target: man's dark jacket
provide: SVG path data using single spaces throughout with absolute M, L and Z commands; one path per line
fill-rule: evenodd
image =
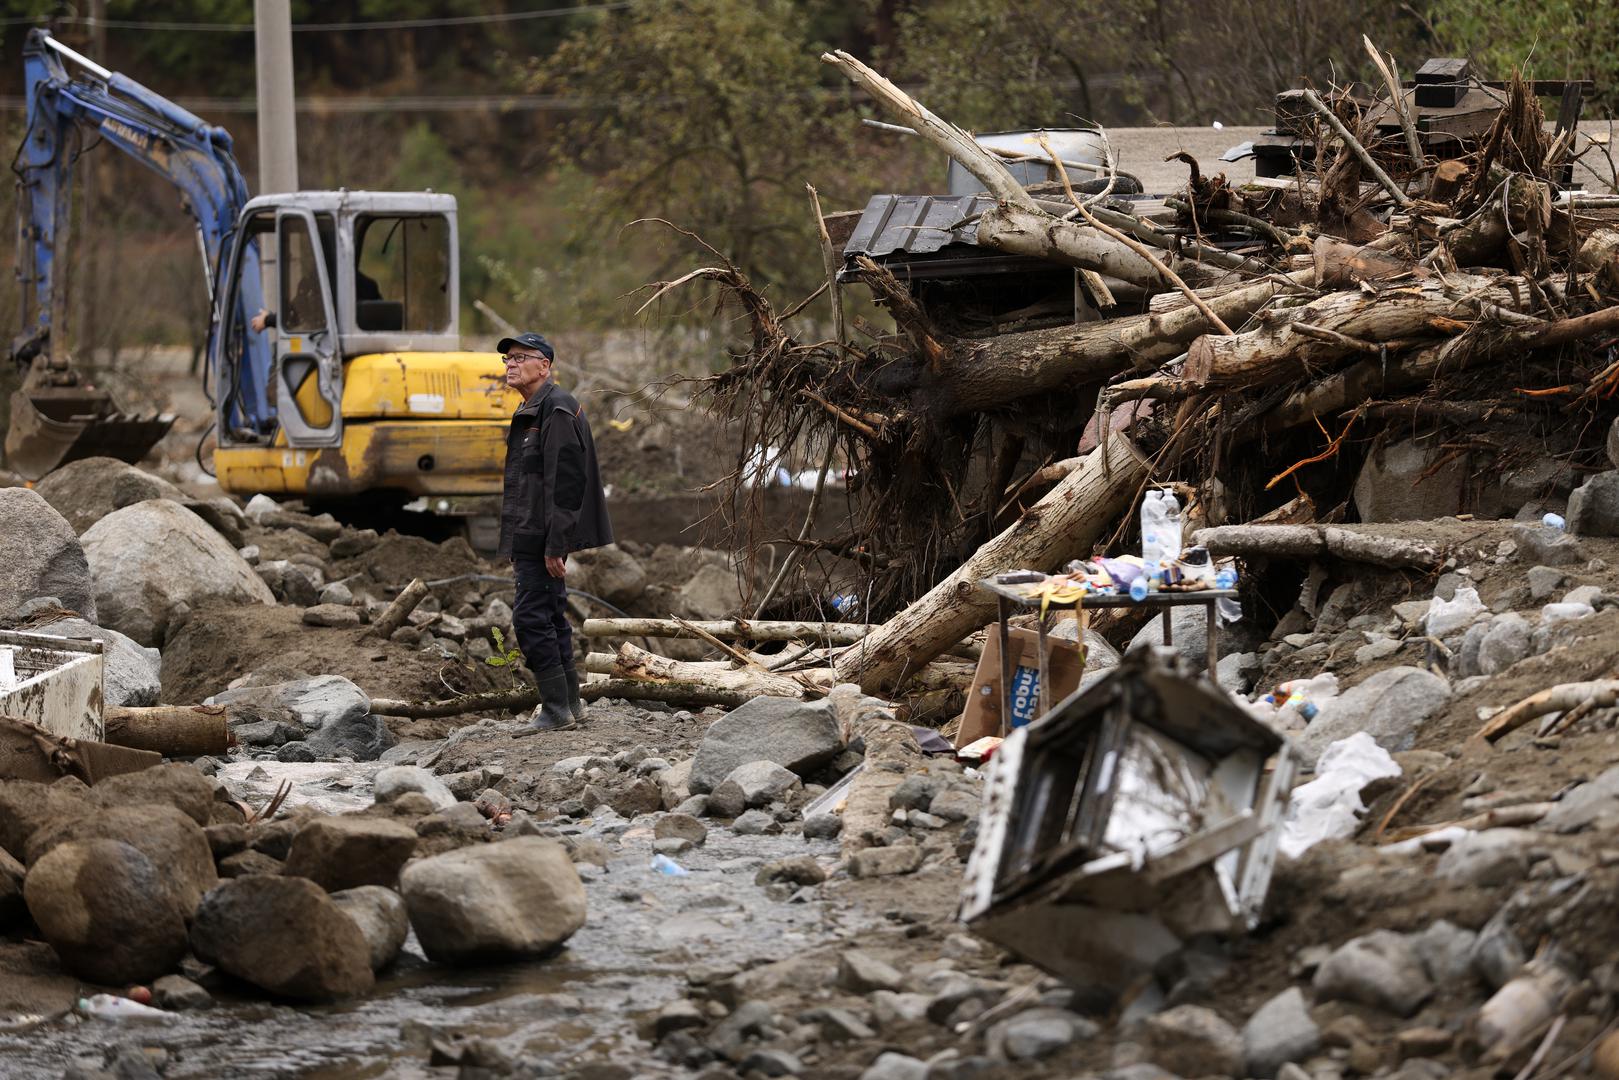
M 517 558 L 565 557 L 570 552 L 612 544 L 613 537 L 591 432 L 579 402 L 553 382 L 546 383 L 515 412 L 508 435 L 498 555 Z

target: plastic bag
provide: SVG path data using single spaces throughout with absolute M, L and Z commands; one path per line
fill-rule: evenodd
M 1452 601 L 1446 601 L 1437 595 L 1431 599 L 1425 622 L 1425 632 L 1432 637 L 1444 639 L 1457 632 L 1463 630 L 1482 615 L 1488 614 L 1488 608 L 1481 601 L 1475 588 L 1468 586 L 1457 587 Z
M 1330 744 L 1318 759 L 1315 779 L 1293 789 L 1278 846 L 1282 854 L 1294 860 L 1319 842 L 1351 835 L 1358 826 L 1360 816 L 1366 810 L 1359 793 L 1371 780 L 1401 775 L 1402 769 L 1368 733 L 1359 732 L 1347 738 Z

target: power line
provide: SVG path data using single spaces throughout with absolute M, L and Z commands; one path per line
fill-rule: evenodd
M 637 6 L 643 0 L 613 0 L 607 3 L 578 5 L 544 10 L 433 18 L 292 24 L 292 32 L 341 32 L 413 29 L 503 23 L 562 17 L 590 12 L 621 10 Z M 0 26 L 21 25 L 42 25 L 48 21 L 83 26 L 97 25 L 112 29 L 129 30 L 252 33 L 255 29 L 252 23 L 210 23 L 130 20 L 95 20 L 85 16 L 65 16 L 52 19 L 47 16 L 23 16 L 0 19 Z

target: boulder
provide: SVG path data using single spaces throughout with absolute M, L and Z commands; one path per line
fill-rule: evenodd
M 434 810 L 441 810 L 453 805 L 458 801 L 455 795 L 443 781 L 426 769 L 418 766 L 398 765 L 379 770 L 372 781 L 375 803 L 389 803 L 408 792 L 416 792 L 427 798 Z
M 1302 991 L 1297 987 L 1290 987 L 1265 1003 L 1252 1015 L 1242 1031 L 1246 1076 L 1265 1078 L 1274 1077 L 1283 1064 L 1306 1060 L 1320 1049 L 1321 1033 L 1311 1016 Z
M 38 481 L 34 489 L 68 521 L 80 536 L 99 520 L 121 507 L 152 499 L 186 500 L 185 494 L 169 482 L 120 460 L 106 457 L 93 457 L 70 462 L 59 467 Z
M 1585 553 L 1574 536 L 1564 530 L 1552 528 L 1539 523 L 1516 523 L 1511 528 L 1511 538 L 1517 545 L 1520 557 L 1528 562 L 1549 567 L 1567 566 L 1586 561 Z
M 1176 654 L 1199 668 L 1203 666 L 1207 656 L 1207 611 L 1201 606 L 1183 606 L 1169 609 L 1168 614 L 1172 615 L 1171 632 L 1171 646 Z M 1163 612 L 1151 618 L 1134 636 L 1125 651 L 1128 652 L 1142 645 L 1163 646 Z M 1107 670 L 1106 666 L 1094 668 L 1088 660 L 1085 674 Z
M 295 719 L 309 733 L 305 740 L 315 760 L 333 760 L 344 757 L 359 761 L 375 760 L 396 741 L 380 717 L 370 716 L 370 699 L 357 685 L 342 676 L 326 675 L 310 678 L 225 691 L 208 698 L 206 703 L 225 705 L 234 713 L 250 712 L 258 719 Z
M 904 979 L 898 970 L 886 962 L 868 953 L 855 949 L 840 951 L 837 981 L 837 986 L 852 993 L 865 994 L 883 990 L 896 992 L 902 988 Z
M 0 576 L 0 620 L 16 619 L 24 603 L 36 597 L 57 597 L 63 606 L 93 620 L 98 617 L 92 574 L 85 550 L 70 524 L 33 489 L 0 487 L 0 564 L 7 568 Z
M 100 806 L 110 809 L 141 804 L 160 804 L 178 809 L 200 826 L 206 826 L 210 823 L 215 800 L 215 782 L 188 763 L 168 762 L 137 771 L 106 778 L 90 789 L 89 797 Z
M 0 848 L 0 934 L 6 933 L 24 924 L 28 917 L 24 894 L 24 881 L 27 871 L 21 862 Z
M 1099 1030 L 1095 1023 L 1066 1009 L 1049 1006 L 1037 1006 L 995 1023 L 986 1031 L 985 1044 L 991 1057 L 998 1060 L 1031 1061 L 1048 1057 L 1079 1039 L 1094 1036 Z
M 176 607 L 183 603 L 194 609 L 206 603 L 240 604 L 274 604 L 274 597 L 232 545 L 194 513 L 173 502 L 153 500 L 118 509 L 91 526 L 83 536 L 84 552 L 90 567 L 100 621 L 146 645 L 161 645 Z
M 1412 520 L 1430 520 L 1460 513 L 1464 508 L 1471 465 L 1465 455 L 1441 464 L 1440 460 L 1445 453 L 1436 441 L 1424 446 L 1410 439 L 1385 445 L 1367 457 L 1353 487 L 1353 498 L 1360 522 L 1386 522 Z
M 696 817 L 682 813 L 669 813 L 660 817 L 654 826 L 654 836 L 656 840 L 675 839 L 684 840 L 695 846 L 701 845 L 706 841 L 707 829 Z
M 136 707 L 156 705 L 160 700 L 160 657 L 159 649 L 146 647 L 114 629 L 100 627 L 82 618 L 65 617 L 31 628 L 29 632 L 70 638 L 97 639 L 103 642 L 103 701 L 108 705 Z
M 213 1003 L 213 997 L 203 986 L 181 975 L 165 975 L 152 982 L 153 1005 L 165 1010 L 174 1011 L 189 1011 L 210 1008 Z
M 1504 671 L 1530 655 L 1532 648 L 1532 626 L 1522 617 L 1513 611 L 1494 616 L 1478 645 L 1477 666 L 1480 674 L 1491 675 Z
M 849 860 L 848 871 L 851 877 L 864 878 L 909 874 L 919 869 L 923 861 L 923 850 L 919 847 L 907 844 L 900 846 L 866 848 L 856 852 Z
M 408 936 L 410 927 L 405 903 L 398 893 L 378 885 L 366 885 L 331 893 L 330 900 L 359 927 L 368 945 L 372 971 L 377 972 L 389 966 L 398 955 Z
M 27 862 L 31 869 L 57 846 L 76 840 L 105 839 L 120 841 L 140 851 L 162 872 L 160 880 L 166 884 L 176 909 L 188 917 L 203 895 L 219 881 L 211 848 L 201 825 L 173 806 L 147 803 L 86 812 L 42 826 L 27 841 Z
M 586 891 L 563 845 L 540 837 L 524 837 L 499 843 L 463 848 L 416 861 L 401 874 L 401 888 L 415 933 L 428 957 L 436 961 L 465 962 L 513 960 L 545 954 L 569 938 L 585 923 Z
M 639 561 L 615 545 L 575 552 L 567 558 L 570 587 L 576 587 L 622 608 L 639 600 L 647 587 L 647 574 Z
M 32 865 L 24 884 L 28 909 L 40 931 L 72 973 L 91 982 L 119 986 L 147 981 L 173 971 L 185 953 L 188 942 L 185 921 L 164 881 L 162 871 L 145 854 L 126 843 L 108 839 L 90 839 L 62 842 Z
M 735 570 L 708 563 L 700 567 L 692 577 L 681 588 L 678 595 L 688 617 L 700 619 L 720 619 L 732 615 L 741 605 L 742 596 Z
M 357 761 L 373 761 L 379 759 L 383 752 L 394 746 L 397 741 L 381 716 L 363 715 L 352 719 L 326 724 L 305 739 L 318 760 L 336 760 L 347 758 Z
M 1319 713 L 1295 740 L 1306 767 L 1312 767 L 1319 755 L 1331 744 L 1363 730 L 1386 750 L 1396 752 L 1411 749 L 1417 730 L 1426 719 L 1444 705 L 1450 694 L 1450 687 L 1445 679 L 1426 670 L 1409 666 L 1397 666 L 1376 673 L 1322 706 Z
M 309 878 L 331 893 L 368 885 L 395 886 L 400 871 L 415 849 L 417 838 L 415 829 L 401 822 L 380 818 L 346 815 L 312 819 L 299 830 L 292 843 L 283 872 L 288 875 Z
M 209 892 L 198 907 L 189 938 L 197 957 L 274 995 L 301 1001 L 328 1002 L 367 992 L 372 988 L 371 946 L 359 925 L 316 884 L 304 878 L 255 875 L 228 880 Z
M 734 783 L 741 789 L 745 806 L 762 807 L 782 797 L 795 788 L 801 787 L 802 783 L 795 773 L 771 761 L 756 761 L 739 766 L 726 776 L 726 781 Z
M 1149 1060 L 1161 1067 L 1184 1076 L 1242 1075 L 1244 1047 L 1243 1037 L 1216 1012 L 1203 1006 L 1181 1005 L 1145 1018 L 1135 1028 L 1134 1037 L 1143 1047 Z
M 811 702 L 788 698 L 756 697 L 735 709 L 709 727 L 692 761 L 689 785 L 692 792 L 711 792 L 738 767 L 756 761 L 770 761 L 803 776 L 831 761 L 843 747 L 843 737 L 832 705 L 826 700 Z
M 61 782 L 50 785 L 20 780 L 0 780 L 0 847 L 19 861 L 27 861 L 28 841 L 36 831 L 50 824 L 88 815 L 94 805 L 88 794 L 89 789 L 81 783 Z
M 360 626 L 362 621 L 360 614 L 355 608 L 344 604 L 323 602 L 304 609 L 301 619 L 304 625 L 328 628 L 352 628 Z
M 1332 953 L 1315 972 L 1312 985 L 1319 1000 L 1338 999 L 1381 1009 L 1399 1016 L 1410 1017 L 1432 994 L 1434 988 L 1414 944 L 1401 934 L 1386 930 L 1379 930 L 1351 940 Z
M 1570 495 L 1567 506 L 1567 526 L 1575 535 L 1609 537 L 1619 536 L 1619 471 L 1610 471 L 1592 475 Z

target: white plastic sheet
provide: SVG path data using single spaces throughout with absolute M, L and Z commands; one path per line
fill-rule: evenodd
M 1488 608 L 1480 599 L 1475 588 L 1467 585 L 1456 588 L 1452 601 L 1445 601 L 1437 595 L 1431 599 L 1425 623 L 1425 633 L 1436 638 L 1444 639 L 1455 633 L 1463 630 L 1482 615 L 1488 614 Z
M 1318 759 L 1315 779 L 1292 790 L 1279 846 L 1281 854 L 1296 859 L 1316 843 L 1353 834 L 1365 809 L 1359 793 L 1372 780 L 1400 775 L 1402 770 L 1392 757 L 1365 732 L 1358 732 L 1348 738 L 1331 743 Z

